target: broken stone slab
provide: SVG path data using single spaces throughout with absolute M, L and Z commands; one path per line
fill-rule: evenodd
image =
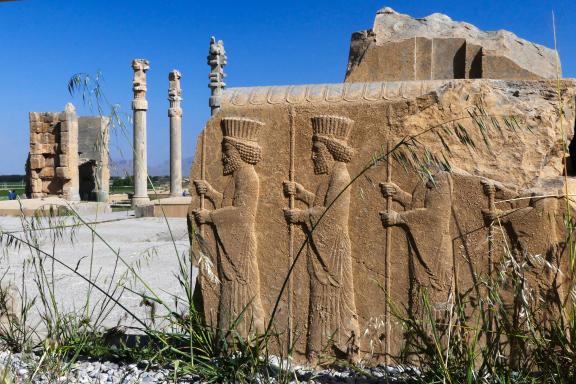
M 345 82 L 372 81 L 455 79 L 473 78 L 534 80 L 539 79 L 553 79 L 562 74 L 556 51 L 520 38 L 511 32 L 501 30 L 487 33 L 468 23 L 454 21 L 445 15 L 436 13 L 423 18 L 414 18 L 408 15 L 398 13 L 390 8 L 384 8 L 378 11 L 372 29 L 353 33 Z

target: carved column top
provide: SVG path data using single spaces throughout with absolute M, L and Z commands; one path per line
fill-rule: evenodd
M 178 70 L 174 69 L 169 74 L 169 88 L 168 99 L 171 101 L 177 101 L 181 100 L 181 86 L 180 84 L 181 74 Z
M 211 69 L 209 76 L 210 81 L 208 86 L 211 90 L 211 96 L 209 101 L 209 105 L 211 108 L 213 114 L 220 109 L 222 92 L 225 86 L 224 79 L 225 78 L 224 67 L 227 63 L 227 56 L 224 48 L 224 44 L 222 40 L 216 41 L 215 37 L 211 37 L 209 52 L 207 59 L 207 61 Z
M 174 69 L 169 74 L 169 84 L 168 99 L 170 103 L 170 107 L 168 113 L 169 117 L 176 116 L 182 116 L 182 110 L 180 105 L 181 97 L 181 86 L 180 84 L 181 74 L 178 70 Z
M 148 110 L 148 105 L 146 99 L 147 86 L 146 77 L 146 73 L 149 68 L 149 61 L 144 59 L 136 59 L 132 61 L 132 67 L 134 71 L 133 86 L 133 91 L 134 95 L 133 102 L 133 110 Z
M 225 87 L 225 83 L 223 82 L 225 75 L 224 71 L 224 67 L 227 63 L 227 58 L 225 50 L 223 40 L 216 41 L 214 37 L 211 37 L 209 52 L 208 58 L 207 58 L 209 66 L 211 67 L 211 71 L 209 77 L 210 81 L 209 88 L 215 88 L 219 87 L 221 88 Z

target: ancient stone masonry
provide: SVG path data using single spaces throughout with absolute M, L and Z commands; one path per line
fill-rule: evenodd
M 78 164 L 78 121 L 73 104 L 67 104 L 63 113 L 46 113 L 30 112 L 30 155 L 27 171 L 31 197 L 35 198 L 50 195 L 61 195 L 66 199 L 73 201 L 80 200 L 78 188 L 79 184 L 77 164 Z
M 147 144 L 146 135 L 148 102 L 146 98 L 147 89 L 146 74 L 149 68 L 149 61 L 142 59 L 135 59 L 132 63 L 132 67 L 134 72 L 133 87 L 134 98 L 132 103 L 133 115 L 133 160 L 134 194 L 132 201 L 133 206 L 149 203 L 149 199 L 147 191 L 148 180 L 147 161 Z
M 353 34 L 345 82 L 374 81 L 455 79 L 473 78 L 534 80 L 539 79 L 553 79 L 557 77 L 556 53 L 550 49 L 522 39 L 507 31 L 485 32 L 468 23 L 452 21 L 447 15 L 433 14 L 421 19 L 416 19 L 396 12 L 390 8 L 384 8 L 377 13 L 373 28 Z
M 82 200 L 93 200 L 103 202 L 108 202 L 110 173 L 109 164 L 109 135 L 110 121 L 108 117 L 100 116 L 80 116 L 78 119 L 78 148 L 79 158 L 78 162 L 80 186 L 79 191 Z
M 30 122 L 30 153 L 26 168 L 28 189 L 27 194 L 33 198 L 52 196 L 60 196 L 70 201 L 89 200 L 95 200 L 106 201 L 109 183 L 108 156 L 108 119 L 101 117 L 77 117 L 74 106 L 68 103 L 63 112 L 31 112 L 29 116 Z
M 455 297 L 462 292 L 477 292 L 478 275 L 500 272 L 510 266 L 510 258 L 530 266 L 526 283 L 544 299 L 551 315 L 565 291 L 566 252 L 562 197 L 573 182 L 564 183 L 565 140 L 572 140 L 575 121 L 576 80 L 571 79 L 551 80 L 556 56 L 549 50 L 513 37 L 510 32 L 486 33 L 438 14 L 418 21 L 386 9 L 379 12 L 364 59 L 352 58 L 346 83 L 336 84 L 231 88 L 222 91 L 219 111 L 208 121 L 197 146 L 197 155 L 189 175 L 194 184 L 189 219 L 203 230 L 203 247 L 210 262 L 201 262 L 197 294 L 207 323 L 226 330 L 242 306 L 249 308 L 240 332 L 249 336 L 268 324 L 279 296 L 278 310 L 274 315 L 273 329 L 280 332 L 283 343 L 293 342 L 295 359 L 316 362 L 325 355 L 346 359 L 376 362 L 399 354 L 411 341 L 389 311 L 388 301 L 405 316 L 423 318 L 422 298 L 427 296 L 433 313 L 440 317 L 453 306 Z M 374 155 L 387 152 L 414 135 L 429 154 L 440 154 L 448 145 L 450 168 L 431 163 L 427 177 L 391 155 L 392 161 L 374 162 Z M 425 76 L 404 75 L 405 66 L 387 68 L 386 49 L 381 49 L 382 61 L 369 61 L 369 50 L 378 50 L 389 42 L 398 43 L 393 55 L 414 58 L 413 44 L 425 41 L 434 48 L 418 66 L 432 65 L 433 71 Z M 479 129 L 474 116 L 479 110 L 493 129 Z M 448 121 L 460 135 L 439 135 Z M 465 66 L 475 64 L 481 62 L 481 72 L 472 76 Z M 286 292 L 280 293 L 293 262 L 293 273 Z M 481 52 L 466 62 L 471 44 Z M 440 61 L 453 54 L 466 60 Z M 511 297 L 505 297 L 507 309 L 515 306 Z M 461 144 L 464 131 L 470 145 Z

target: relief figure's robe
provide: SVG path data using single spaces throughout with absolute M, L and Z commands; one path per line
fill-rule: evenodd
M 218 312 L 218 328 L 227 330 L 237 319 L 242 313 L 242 318 L 236 329 L 243 337 L 251 333 L 262 333 L 264 329 L 264 314 L 260 294 L 260 283 L 259 270 L 257 262 L 257 242 L 255 230 L 255 222 L 259 193 L 259 178 L 253 166 L 245 166 L 235 171 L 223 193 L 222 207 L 211 212 L 212 221 L 216 233 L 218 265 L 220 283 L 220 296 Z
M 350 354 L 357 346 L 359 335 L 359 329 L 354 294 L 352 258 L 348 224 L 350 201 L 350 189 L 346 189 L 330 208 L 312 233 L 308 251 L 308 267 L 311 287 L 309 309 L 309 322 L 307 351 L 309 355 L 323 351 L 330 342 L 343 354 Z M 331 175 L 319 185 L 313 205 L 308 209 L 309 215 L 306 225 L 310 232 L 329 205 L 350 182 L 350 176 L 345 163 L 337 162 Z

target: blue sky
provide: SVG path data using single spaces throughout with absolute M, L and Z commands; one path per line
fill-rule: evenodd
M 559 49 L 562 59 L 564 77 L 576 77 L 576 46 L 574 42 L 576 1 L 570 0 L 549 1 L 545 0 L 408 1 L 338 0 L 259 1 L 127 0 L 26 0 L 0 5 L 0 174 L 23 173 L 28 149 L 28 111 L 60 111 L 68 101 L 74 101 L 81 115 L 90 114 L 78 98 L 72 99 L 67 92 L 67 82 L 74 73 L 102 71 L 104 92 L 111 102 L 120 104 L 122 111 L 130 113 L 132 71 L 130 65 L 132 58 L 147 58 L 152 66 L 148 74 L 148 97 L 150 105 L 148 121 L 149 165 L 160 164 L 169 158 L 167 75 L 174 67 L 182 71 L 183 103 L 183 155 L 193 156 L 196 136 L 209 116 L 206 56 L 210 35 L 223 39 L 228 53 L 227 86 L 240 86 L 340 82 L 344 79 L 351 32 L 371 28 L 376 10 L 388 5 L 399 12 L 421 17 L 440 11 L 456 20 L 469 22 L 485 30 L 507 29 L 526 39 L 551 47 L 553 43 L 551 11 L 555 10 Z M 128 146 L 123 138 L 114 138 L 113 148 Z M 114 150 L 113 156 L 116 160 L 119 156 Z

